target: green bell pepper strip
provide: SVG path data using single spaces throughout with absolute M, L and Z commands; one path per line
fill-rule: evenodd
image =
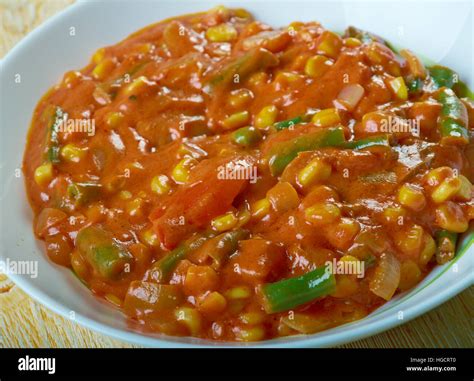
M 290 119 L 274 123 L 274 128 L 278 131 L 280 131 L 294 126 L 294 125 L 302 123 L 306 121 L 307 117 L 305 116 L 297 116 L 297 117 Z
M 58 135 L 61 124 L 67 119 L 67 115 L 60 107 L 56 107 L 54 117 L 51 126 L 48 131 L 47 139 L 46 144 L 47 149 L 46 152 L 46 161 L 56 164 L 60 162 L 59 155 L 60 147 Z
M 233 132 L 231 136 L 232 141 L 236 144 L 245 147 L 250 147 L 256 144 L 262 139 L 262 135 L 260 131 L 254 127 L 243 127 Z
M 314 150 L 318 148 L 336 146 L 341 145 L 345 141 L 343 128 L 339 126 L 340 127 L 323 129 L 309 134 L 297 137 L 291 140 L 277 143 L 270 151 L 268 157 L 267 157 L 271 173 L 274 176 L 280 175 L 289 163 L 301 152 Z
M 84 205 L 89 203 L 95 200 L 100 196 L 101 192 L 101 184 L 97 183 L 70 183 L 67 189 L 68 194 L 74 201 L 76 205 Z
M 261 48 L 255 48 L 236 58 L 229 63 L 217 74 L 210 78 L 206 85 L 212 89 L 218 86 L 224 86 L 229 85 L 233 82 L 237 83 L 241 83 L 252 74 L 260 70 L 264 70 L 277 65 L 279 61 L 276 55 L 265 49 Z
M 266 312 L 270 314 L 290 310 L 313 300 L 319 297 L 328 295 L 335 290 L 336 283 L 335 276 L 325 267 L 320 267 L 301 276 L 282 280 L 277 282 L 262 285 L 259 290 L 263 300 L 263 305 Z
M 390 143 L 388 135 L 380 135 L 376 136 L 372 136 L 358 140 L 345 142 L 340 145 L 341 148 L 354 149 L 358 150 L 367 148 L 375 146 L 390 146 Z
M 445 229 L 437 231 L 435 235 L 437 245 L 436 256 L 437 261 L 439 264 L 443 264 L 454 258 L 456 252 L 456 248 L 458 237 L 458 233 L 451 232 Z
M 437 95 L 437 100 L 441 103 L 442 107 L 439 120 L 438 121 L 438 126 L 441 136 L 441 142 L 444 143 L 469 144 L 469 135 L 467 127 L 467 117 L 465 108 L 461 101 L 456 95 L 453 90 L 446 88 L 442 88 Z
M 185 258 L 188 253 L 198 248 L 203 245 L 208 238 L 209 237 L 201 235 L 197 235 L 192 237 L 176 248 L 170 252 L 153 264 L 150 270 L 150 277 L 154 280 L 158 282 L 163 283 L 168 281 L 171 274 L 176 267 L 179 261 Z
M 237 250 L 239 241 L 248 238 L 249 234 L 247 230 L 239 229 L 223 233 L 207 241 L 202 247 L 202 249 L 206 250 L 213 261 L 213 268 L 218 269 L 220 268 L 229 256 Z
M 375 146 L 384 146 L 389 147 L 390 143 L 387 135 L 376 136 L 349 142 L 345 141 L 343 128 L 340 125 L 339 127 L 323 129 L 307 135 L 300 136 L 291 140 L 278 143 L 270 150 L 268 157 L 268 161 L 271 173 L 274 176 L 280 175 L 286 167 L 300 152 L 309 151 L 325 147 L 337 147 L 345 149 L 363 149 Z
M 443 229 L 436 232 L 435 236 L 438 247 L 438 250 L 443 250 L 455 252 L 458 238 L 458 233 L 448 231 Z
M 127 265 L 132 265 L 133 257 L 129 251 L 112 237 L 109 232 L 98 226 L 93 225 L 84 228 L 79 231 L 76 238 L 76 246 L 80 252 L 96 272 L 106 279 L 115 279 L 125 270 Z
M 451 69 L 440 65 L 435 65 L 428 68 L 428 70 L 432 79 L 435 89 L 439 89 L 445 87 L 452 89 L 455 84 L 460 81 L 457 73 Z
M 450 68 L 439 65 L 435 65 L 428 68 L 429 73 L 432 80 L 434 90 L 441 89 L 439 88 L 446 87 L 452 89 L 458 97 L 467 97 L 474 100 L 474 94 L 470 90 L 466 84 L 459 79 L 459 75 L 454 71 Z
M 420 93 L 423 88 L 423 80 L 420 78 L 416 78 L 410 81 L 409 81 L 407 85 L 409 93 L 412 94 Z

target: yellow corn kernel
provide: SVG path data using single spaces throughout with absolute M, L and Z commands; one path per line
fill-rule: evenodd
M 402 263 L 400 269 L 400 279 L 398 288 L 402 291 L 408 290 L 418 283 L 420 279 L 422 274 L 420 269 L 415 262 L 411 260 L 407 260 Z
M 287 85 L 291 83 L 293 83 L 303 78 L 301 75 L 291 72 L 285 71 L 281 71 L 277 73 L 275 77 L 274 82 L 279 84 L 282 85 Z
M 238 8 L 233 10 L 235 16 L 239 18 L 246 19 L 252 18 L 252 17 L 251 13 L 246 10 L 242 8 Z
M 288 29 L 290 31 L 297 31 L 301 29 L 305 24 L 302 22 L 296 21 L 289 24 Z
M 367 47 L 366 45 L 365 54 L 371 63 L 375 65 L 382 64 L 383 62 L 383 57 L 381 53 L 384 50 L 378 42 L 371 42 Z
M 399 189 L 398 198 L 399 202 L 403 205 L 415 211 L 419 211 L 423 209 L 426 204 L 426 200 L 422 190 L 410 184 L 405 184 Z
M 123 190 L 118 193 L 118 197 L 123 200 L 127 200 L 131 199 L 133 195 L 132 194 L 131 192 L 126 190 Z
M 35 171 L 34 176 L 35 181 L 38 185 L 43 186 L 49 184 L 53 178 L 53 167 L 52 163 L 48 162 L 37 167 Z
M 403 225 L 405 216 L 406 216 L 406 210 L 401 207 L 396 206 L 398 207 L 387 207 L 383 212 L 383 216 L 386 222 L 401 225 Z
M 171 178 L 177 183 L 185 183 L 188 181 L 190 174 L 190 170 L 197 164 L 197 160 L 193 158 L 187 157 L 185 157 L 176 165 L 172 171 Z
M 244 324 L 251 325 L 256 325 L 264 322 L 265 318 L 265 314 L 263 312 L 259 311 L 254 311 L 252 312 L 246 312 L 239 315 L 239 320 L 241 320 Z
M 468 226 L 468 221 L 466 217 L 463 212 L 462 208 L 458 205 L 449 201 L 445 203 L 438 206 L 435 212 L 436 214 L 436 224 L 440 227 L 449 231 L 458 233 L 462 233 L 467 230 Z
M 203 301 L 199 305 L 199 309 L 201 313 L 208 314 L 217 314 L 223 312 L 227 306 L 227 302 L 224 296 L 218 292 L 214 291 L 207 295 Z
M 120 112 L 109 112 L 105 117 L 105 123 L 111 128 L 115 128 L 123 121 L 124 117 L 124 115 Z
M 155 193 L 159 195 L 163 195 L 168 194 L 171 188 L 169 178 L 165 175 L 158 175 L 153 177 L 151 181 L 151 190 Z
M 316 204 L 310 207 L 305 210 L 305 219 L 312 223 L 316 225 L 329 224 L 335 221 L 340 218 L 341 214 L 340 208 L 337 205 L 328 203 L 322 203 L 320 204 Z
M 231 10 L 223 5 L 217 5 L 208 11 L 209 14 L 214 14 L 218 15 L 224 19 L 230 17 Z
M 73 144 L 69 143 L 61 148 L 60 153 L 61 158 L 65 160 L 65 161 L 77 163 L 85 156 L 86 152 L 85 150 Z
M 450 177 L 454 177 L 454 173 L 452 169 L 452 168 L 445 166 L 443 167 L 439 167 L 432 170 L 426 175 L 426 182 L 428 185 L 433 187 L 438 185 L 445 179 Z
M 460 188 L 456 194 L 456 198 L 461 199 L 459 200 L 467 201 L 471 199 L 472 191 L 472 185 L 468 179 L 464 176 L 459 174 L 459 178 L 461 182 L 461 184 Z
M 421 265 L 425 266 L 431 259 L 435 253 L 437 248 L 436 243 L 432 236 L 430 234 L 426 233 L 425 234 L 423 240 L 423 245 L 422 250 L 420 254 L 419 261 Z
M 348 37 L 350 38 L 345 38 L 343 41 L 344 45 L 348 47 L 356 47 L 361 45 L 362 44 L 360 40 L 356 38 L 352 37 Z
M 317 48 L 318 52 L 319 52 L 332 58 L 337 58 L 341 48 L 342 44 L 342 39 L 336 34 L 332 32 L 328 31 L 324 31 L 321 36 L 321 40 Z
M 242 111 L 233 114 L 226 118 L 222 123 L 224 128 L 227 129 L 234 129 L 245 126 L 248 122 L 250 117 L 250 115 L 248 111 Z
M 328 108 L 330 109 L 325 109 L 318 112 L 313 116 L 312 121 L 315 125 L 323 127 L 332 126 L 341 122 L 337 109 L 333 108 Z
M 236 109 L 240 109 L 248 105 L 253 99 L 253 94 L 250 90 L 246 89 L 240 89 L 232 91 L 229 97 L 228 102 L 230 106 Z
M 331 60 L 326 57 L 319 55 L 315 55 L 317 56 L 310 57 L 307 61 L 305 65 L 305 69 L 304 70 L 307 75 L 313 78 L 318 78 L 322 76 L 330 68 L 333 63 Z
M 297 178 L 299 184 L 303 187 L 307 187 L 315 183 L 323 181 L 329 178 L 332 172 L 332 167 L 320 159 L 314 159 L 298 173 Z
M 259 200 L 254 203 L 251 208 L 251 214 L 253 218 L 257 218 L 260 219 L 262 218 L 269 213 L 271 205 L 269 200 L 266 198 Z
M 403 77 L 398 77 L 389 81 L 389 86 L 396 97 L 401 100 L 406 100 L 408 96 L 408 91 L 404 81 Z
M 101 62 L 97 64 L 95 68 L 93 69 L 92 74 L 95 79 L 101 80 L 105 78 L 108 74 L 112 72 L 112 71 L 115 66 L 115 64 L 113 60 L 108 58 L 104 58 Z
M 153 229 L 149 229 L 144 231 L 141 233 L 141 238 L 143 242 L 150 246 L 155 247 L 159 246 L 160 245 L 160 241 L 158 236 Z
M 432 190 L 431 197 L 434 202 L 439 204 L 450 199 L 455 195 L 461 190 L 462 183 L 460 177 L 451 177 L 444 180 L 435 188 Z
M 143 91 L 147 87 L 151 85 L 151 83 L 145 76 L 141 76 L 132 81 L 124 90 L 124 94 L 128 96 L 135 95 L 137 95 Z
M 131 216 L 134 217 L 138 217 L 143 215 L 143 211 L 144 205 L 145 203 L 143 199 L 139 198 L 135 198 L 127 203 L 126 208 L 127 213 Z
M 240 329 L 237 334 L 237 340 L 245 342 L 259 341 L 263 339 L 265 335 L 265 331 L 263 327 L 259 326 L 255 326 L 250 328 Z
M 409 228 L 401 231 L 396 231 L 394 234 L 394 241 L 399 250 L 404 253 L 408 255 L 418 255 L 421 249 L 425 232 L 421 226 L 417 225 L 414 225 Z
M 287 182 L 279 182 L 272 188 L 267 192 L 266 197 L 269 201 L 275 211 L 279 213 L 283 213 L 298 206 L 299 202 L 299 198 L 297 192 L 291 184 Z
M 265 72 L 258 72 L 251 75 L 248 80 L 248 84 L 249 84 L 252 86 L 257 87 L 267 83 L 268 79 L 268 74 Z
M 256 128 L 261 129 L 263 129 L 274 124 L 276 121 L 278 115 L 278 111 L 277 107 L 273 105 L 269 105 L 262 108 L 259 113 L 255 116 L 255 120 L 254 124 Z
M 252 294 L 250 287 L 246 286 L 238 286 L 240 287 L 235 287 L 226 291 L 225 296 L 229 299 L 235 300 L 236 299 L 245 299 L 249 298 Z
M 97 65 L 98 64 L 104 59 L 105 55 L 105 48 L 100 48 L 94 53 L 92 57 L 92 61 Z
M 219 232 L 222 232 L 230 230 L 235 227 L 238 222 L 238 218 L 231 212 L 215 218 L 211 221 L 212 228 Z
M 192 336 L 198 335 L 201 329 L 202 321 L 200 313 L 196 310 L 192 308 L 188 307 L 180 307 L 175 312 L 175 316 L 178 322 L 179 322 L 186 326 Z
M 214 42 L 228 42 L 233 40 L 237 38 L 238 34 L 236 29 L 232 25 L 226 24 L 221 24 L 215 26 L 209 27 L 206 33 L 206 37 L 209 41 Z

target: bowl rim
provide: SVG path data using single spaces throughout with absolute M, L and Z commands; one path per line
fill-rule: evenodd
M 404 309 L 405 319 L 400 319 L 394 314 L 356 329 L 349 336 L 345 331 L 333 333 L 327 337 L 318 337 L 318 333 L 310 335 L 298 335 L 277 339 L 272 339 L 254 343 L 223 342 L 185 337 L 174 337 L 164 338 L 151 336 L 137 331 L 112 327 L 104 323 L 99 322 L 80 313 L 76 312 L 73 322 L 91 330 L 128 343 L 148 347 L 175 348 L 220 347 L 235 348 L 303 348 L 336 346 L 362 339 L 396 327 L 413 319 L 438 306 L 467 288 L 474 283 L 474 274 L 467 273 L 464 277 L 442 289 L 436 295 L 408 308 Z M 78 0 L 56 14 L 31 31 L 14 46 L 0 61 L 0 68 L 5 65 L 17 55 L 28 48 L 40 34 L 56 24 L 62 18 L 77 11 L 81 7 L 95 0 Z M 50 310 L 69 320 L 70 309 L 56 301 L 45 292 L 35 287 L 26 276 L 14 274 L 8 274 L 8 278 L 17 286 L 36 301 Z M 412 290 L 402 296 L 395 304 L 386 309 L 391 309 L 404 302 L 411 296 L 429 286 L 449 268 L 454 262 L 445 265 L 445 266 L 435 279 L 418 290 Z M 461 254 L 458 259 L 465 254 L 473 256 L 474 252 L 472 245 Z M 382 306 L 367 316 L 387 311 L 379 311 Z M 353 323 L 349 323 L 334 328 L 345 326 Z M 332 329 L 322 331 L 329 333 Z M 0 251 L 0 259 L 4 257 Z

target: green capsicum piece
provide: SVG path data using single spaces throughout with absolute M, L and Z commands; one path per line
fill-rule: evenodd
M 89 182 L 87 183 L 73 183 L 69 184 L 67 190 L 68 194 L 74 201 L 75 205 L 79 206 L 80 205 L 84 205 L 89 203 L 95 200 L 100 196 L 102 184 Z
M 278 131 L 292 127 L 295 125 L 305 122 L 307 118 L 306 116 L 297 116 L 297 117 L 290 119 L 278 122 L 274 124 L 274 128 Z
M 474 94 L 470 90 L 466 84 L 459 79 L 459 75 L 454 71 L 447 67 L 439 65 L 435 65 L 428 68 L 432 82 L 434 91 L 435 90 L 445 87 L 453 90 L 458 97 L 467 97 L 474 100 Z
M 324 147 L 340 146 L 345 140 L 343 128 L 340 125 L 339 127 L 323 129 L 312 133 L 294 138 L 287 141 L 277 143 L 270 151 L 267 158 L 272 175 L 275 176 L 280 175 L 286 167 L 300 152 L 309 151 Z
M 444 264 L 454 258 L 456 250 L 456 246 L 458 238 L 458 233 L 452 232 L 443 229 L 436 232 L 435 236 L 437 245 L 436 255 L 436 259 L 438 264 Z
M 76 240 L 76 247 L 95 271 L 104 278 L 113 280 L 117 278 L 120 274 L 126 270 L 126 267 L 132 265 L 133 257 L 129 251 L 120 243 L 113 238 L 111 234 L 101 227 L 96 225 L 91 225 L 80 230 L 77 235 Z
M 46 161 L 56 164 L 60 162 L 59 155 L 60 147 L 58 134 L 60 129 L 61 124 L 67 119 L 67 114 L 63 111 L 61 107 L 57 106 L 55 110 L 52 122 L 50 127 L 48 131 L 46 142 Z
M 439 65 L 435 65 L 428 68 L 435 89 L 439 89 L 445 87 L 452 89 L 455 84 L 458 83 L 459 79 L 458 74 L 450 68 L 443 66 Z
M 254 127 L 243 127 L 233 132 L 231 136 L 231 140 L 236 144 L 245 147 L 250 147 L 256 144 L 262 139 L 262 135 L 260 131 Z
M 252 74 L 260 70 L 264 70 L 277 65 L 279 61 L 277 57 L 274 54 L 267 50 L 262 48 L 255 48 L 234 59 L 230 62 L 216 74 L 211 77 L 207 84 L 212 89 L 218 86 L 225 86 L 233 83 L 241 83 Z
M 410 94 L 416 94 L 421 92 L 423 88 L 423 80 L 420 78 L 414 78 L 414 79 L 408 82 L 407 85 L 408 90 Z
M 438 120 L 438 126 L 441 136 L 441 143 L 448 144 L 455 144 L 464 145 L 469 143 L 469 135 L 467 127 L 467 112 L 465 107 L 461 101 L 451 89 L 444 87 L 437 93 L 437 100 L 441 103 L 442 107 L 439 119 Z
M 213 262 L 212 265 L 213 268 L 218 269 L 222 266 L 229 256 L 237 250 L 239 241 L 248 238 L 249 234 L 247 230 L 240 229 L 236 230 L 230 231 L 221 234 L 211 239 L 204 243 L 200 250 L 205 251 L 209 257 L 211 257 Z
M 188 253 L 198 248 L 204 244 L 209 237 L 198 234 L 196 234 L 186 241 L 171 251 L 152 265 L 149 276 L 155 281 L 162 283 L 167 282 L 171 274 L 177 266 L 178 262 L 186 257 Z
M 335 276 L 325 267 L 320 267 L 301 276 L 286 279 L 273 283 L 265 284 L 260 287 L 259 291 L 262 298 L 265 311 L 270 314 L 290 310 L 321 297 L 332 293 L 335 289 L 336 283 Z
M 389 137 L 386 135 L 376 135 L 378 136 L 373 136 L 357 140 L 342 143 L 340 148 L 353 149 L 358 150 L 367 148 L 375 146 L 384 146 L 388 147 L 390 144 Z

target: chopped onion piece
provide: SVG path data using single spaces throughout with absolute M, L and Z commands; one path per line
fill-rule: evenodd
M 334 323 L 331 324 L 331 320 L 324 317 L 325 316 L 318 317 L 305 314 L 301 313 L 296 313 L 291 317 L 284 317 L 282 320 L 283 323 L 294 330 L 300 333 L 306 334 L 310 334 L 324 330 L 330 328 Z
M 362 98 L 364 94 L 364 89 L 361 85 L 357 84 L 352 84 L 344 87 L 338 95 L 337 100 L 341 103 L 350 111 L 354 110 L 357 105 Z
M 399 284 L 400 278 L 400 264 L 397 258 L 393 255 L 389 253 L 383 253 L 379 259 L 379 263 L 375 271 L 375 273 L 370 283 L 370 290 L 378 296 L 388 301 L 392 298 Z

